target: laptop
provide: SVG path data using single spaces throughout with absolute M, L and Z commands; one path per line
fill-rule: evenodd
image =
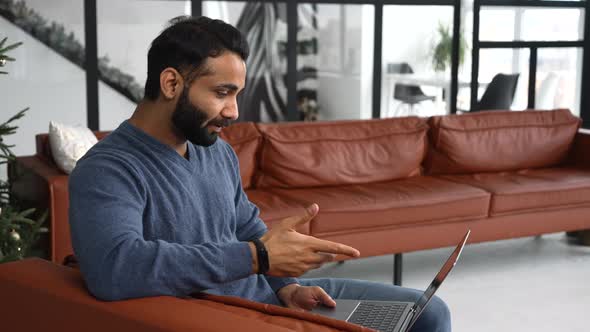
M 323 306 L 319 306 L 312 310 L 312 312 L 318 314 L 337 319 L 342 320 L 384 332 L 404 332 L 409 331 L 429 302 L 435 293 L 457 262 L 470 234 L 470 230 L 468 230 L 462 239 L 421 297 L 415 303 L 409 302 L 387 301 L 349 300 L 335 300 L 337 304 L 335 308 Z

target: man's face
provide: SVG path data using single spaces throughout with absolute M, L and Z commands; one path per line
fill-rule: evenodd
M 219 132 L 238 118 L 237 95 L 244 88 L 246 72 L 245 64 L 238 54 L 227 51 L 217 57 L 208 59 L 204 65 L 206 69 L 206 74 L 197 77 L 189 87 L 185 87 L 180 95 L 175 109 L 172 115 L 172 122 L 177 131 L 193 144 L 204 146 L 209 146 L 216 142 Z

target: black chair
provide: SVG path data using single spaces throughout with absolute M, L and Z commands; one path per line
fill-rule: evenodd
M 404 105 L 410 105 L 410 113 L 412 113 L 414 105 L 429 100 L 434 101 L 436 96 L 430 96 L 425 94 L 419 86 L 399 83 L 395 83 L 394 88 L 394 92 L 393 96 L 394 100 L 400 101 L 401 103 L 396 110 L 396 114 L 398 108 Z M 408 63 L 402 62 L 404 63 L 389 63 L 387 69 L 389 73 L 404 74 L 412 74 L 413 72 L 411 67 Z
M 502 74 L 500 73 L 495 75 L 490 83 L 487 87 L 483 95 L 477 104 L 475 109 L 470 111 L 496 110 L 509 110 L 512 104 L 518 82 L 519 74 Z

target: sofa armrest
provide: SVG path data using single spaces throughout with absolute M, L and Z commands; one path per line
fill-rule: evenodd
M 68 175 L 58 169 L 56 165 L 39 156 L 26 156 L 17 158 L 14 162 L 10 163 L 8 171 L 11 184 L 11 189 L 14 197 L 26 207 L 34 207 L 41 211 L 48 210 L 48 225 L 50 232 L 51 249 L 49 254 L 52 261 L 61 263 L 66 256 L 72 254 L 68 216 L 69 199 L 68 194 Z
M 590 168 L 590 130 L 586 129 L 580 129 L 576 135 L 574 141 L 573 145 L 568 157 L 568 164 L 580 167 Z
M 333 328 L 339 331 L 369 332 L 374 330 L 344 321 L 310 313 L 305 311 L 294 310 L 279 306 L 266 304 L 252 301 L 233 296 L 222 296 L 203 293 L 198 293 L 195 298 L 206 299 L 209 305 L 229 305 L 233 308 L 244 308 L 249 309 L 275 317 L 287 317 L 296 319 L 304 324 L 312 323 L 327 326 L 331 329 Z M 298 327 L 290 324 L 282 324 L 298 331 L 307 329 Z M 319 327 L 317 327 L 312 331 L 318 331 Z M 238 310 L 236 309 L 231 309 L 228 306 L 228 310 Z
M 223 304 L 203 299 L 181 298 L 163 296 L 112 302 L 99 301 L 90 295 L 86 289 L 79 271 L 39 259 L 29 259 L 22 261 L 9 263 L 0 265 L 0 293 L 5 301 L 0 301 L 3 329 L 10 331 L 58 330 L 75 331 L 185 331 L 253 331 L 260 332 L 315 331 L 328 332 L 336 329 L 316 323 L 283 316 L 273 316 L 227 303 Z M 356 331 L 368 330 L 360 328 Z

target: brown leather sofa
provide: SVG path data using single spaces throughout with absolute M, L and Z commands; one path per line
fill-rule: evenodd
M 224 332 L 228 331 L 261 332 L 321 332 L 344 331 L 369 331 L 369 329 L 352 324 L 305 312 L 301 312 L 276 306 L 263 304 L 232 297 L 197 294 L 193 297 L 181 298 L 163 296 L 112 302 L 100 302 L 90 295 L 78 270 L 63 266 L 42 259 L 29 259 L 23 261 L 0 264 L 0 314 L 3 331 L 86 331 L 90 332 L 119 331 L 183 331 Z
M 422 118 L 414 117 L 374 120 L 267 124 L 241 123 L 224 129 L 223 136 L 234 148 L 240 161 L 242 182 L 248 196 L 261 209 L 261 218 L 271 227 L 282 218 L 303 213 L 305 207 L 314 202 L 320 205 L 319 216 L 299 231 L 325 239 L 341 242 L 358 248 L 363 257 L 420 250 L 454 245 L 469 227 L 472 231 L 470 242 L 491 241 L 553 232 L 590 229 L 590 134 L 579 129 L 580 120 L 565 109 L 551 111 L 500 111 Z M 72 252 L 69 236 L 67 178 L 53 163 L 46 135 L 37 135 L 37 155 L 19 158 L 10 168 L 11 177 L 18 177 L 13 188 L 16 195 L 32 204 L 48 206 L 50 213 L 51 243 L 51 260 L 59 263 Z M 99 139 L 107 133 L 98 133 Z

